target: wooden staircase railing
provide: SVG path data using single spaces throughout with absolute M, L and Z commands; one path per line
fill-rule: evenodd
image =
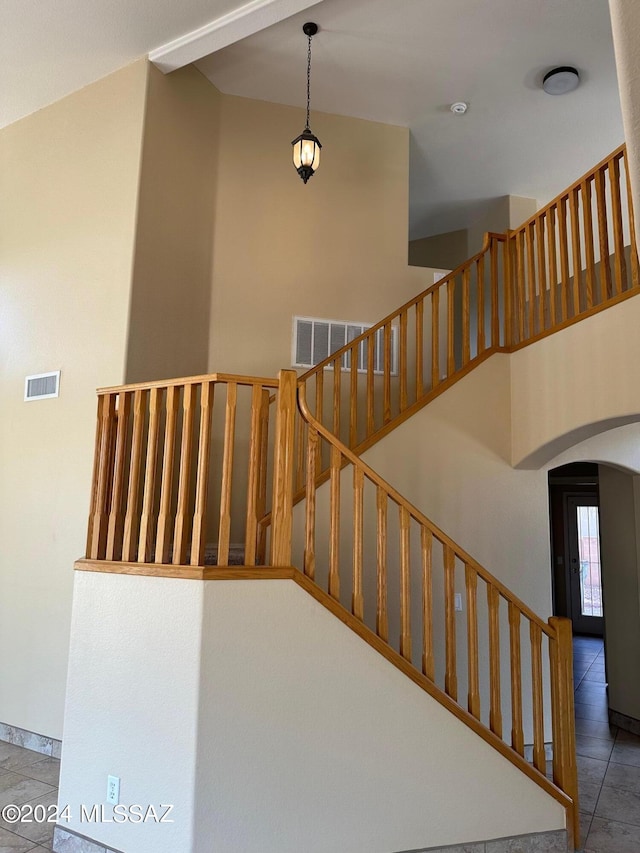
M 231 544 L 242 545 L 241 563 L 250 566 L 266 563 L 266 528 L 259 522 L 270 508 L 270 493 L 267 489 L 268 478 L 274 467 L 273 444 L 267 439 L 277 413 L 268 403 L 274 389 L 278 398 L 280 384 L 277 379 L 215 374 L 204 376 L 107 388 L 98 390 L 98 413 L 92 494 L 86 556 L 91 560 L 202 566 L 206 564 L 229 565 Z M 226 392 L 218 405 L 221 390 Z
M 305 422 L 306 468 L 305 496 L 297 515 L 293 563 L 304 567 L 304 573 L 339 602 L 456 703 L 459 717 L 467 721 L 467 714 L 485 725 L 483 737 L 495 746 L 497 739 L 509 746 L 508 757 L 550 793 L 558 794 L 548 786 L 544 733 L 548 733 L 553 746 L 553 782 L 567 797 L 558 797 L 568 810 L 568 822 L 577 844 L 579 830 L 577 774 L 574 725 L 571 621 L 553 617 L 546 624 L 525 604 L 392 487 L 309 413 L 303 384 L 299 389 L 299 407 Z M 322 446 L 326 446 L 330 460 L 328 488 L 317 491 L 317 470 Z M 523 697 L 527 692 L 532 702 L 532 727 L 526 735 L 523 720 Z M 533 743 L 532 768 L 525 760 L 525 740 Z M 543 674 L 546 659 L 551 670 L 547 691 Z M 509 661 L 501 661 L 501 648 L 509 647 Z M 465 621 L 456 616 L 464 601 Z M 419 602 L 412 599 L 417 588 L 421 591 Z M 461 595 L 458 609 L 455 596 Z
M 298 378 L 315 418 L 354 452 L 359 455 L 493 353 L 514 351 L 639 292 L 640 277 L 625 145 L 621 146 L 518 228 L 505 234 L 487 233 L 482 251 Z M 296 496 L 301 500 L 306 479 L 304 447 L 299 434 L 296 455 Z M 325 448 L 315 467 L 320 483 L 328 477 L 330 461 Z
M 302 567 L 308 580 L 327 590 L 337 612 L 348 614 L 337 602 L 347 603 L 353 625 L 375 627 L 374 642 L 438 699 L 565 806 L 577 846 L 578 820 L 570 622 L 553 618 L 546 623 L 361 460 L 359 454 L 490 355 L 519 348 L 639 292 L 640 277 L 625 153 L 623 146 L 516 230 L 504 235 L 488 234 L 481 252 L 298 379 L 293 371 L 282 371 L 278 379 L 217 374 L 99 390 L 97 432 L 85 566 L 110 563 L 162 574 L 170 563 L 177 570 L 232 565 L 235 544 L 243 566 Z M 546 776 L 545 739 L 553 742 L 553 784 Z M 466 619 L 458 624 L 456 596 L 465 601 Z M 532 743 L 532 765 L 525 758 L 525 743 Z M 531 717 L 523 712 L 524 696 L 530 697 Z

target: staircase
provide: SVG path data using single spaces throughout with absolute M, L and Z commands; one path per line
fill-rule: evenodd
M 512 352 L 638 293 L 640 278 L 625 152 L 622 146 L 520 227 L 505 234 L 487 234 L 482 251 L 304 375 L 283 369 L 277 379 L 218 374 L 102 389 L 98 393 L 97 437 L 86 557 L 76 565 L 80 569 L 208 579 L 227 576 L 291 578 L 562 805 L 575 848 L 579 845 L 570 621 L 552 617 L 546 623 L 362 460 L 362 453 L 495 352 Z M 551 779 L 546 773 L 549 743 L 553 751 Z

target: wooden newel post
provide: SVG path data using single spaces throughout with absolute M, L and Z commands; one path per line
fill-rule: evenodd
M 276 423 L 274 457 L 271 538 L 271 566 L 291 566 L 292 537 L 293 487 L 296 403 L 297 383 L 297 373 L 292 370 L 281 370 L 279 374 L 279 387 L 276 403 Z
M 511 236 L 512 232 L 507 229 L 506 236 L 506 241 L 504 245 L 503 284 L 504 312 L 504 344 L 507 349 L 514 344 L 513 324 L 515 299 L 513 249 L 514 244 Z
M 550 617 L 549 624 L 555 633 L 555 638 L 549 638 L 553 732 L 553 773 L 554 781 L 573 801 L 572 813 L 568 822 L 568 830 L 573 836 L 573 848 L 579 848 L 579 813 L 574 711 L 572 625 L 571 620 L 558 617 Z
M 90 559 L 104 559 L 108 532 L 108 498 L 110 491 L 112 473 L 111 468 L 116 430 L 117 416 L 115 405 L 115 395 L 100 395 L 98 402 L 98 410 L 90 514 L 86 556 Z

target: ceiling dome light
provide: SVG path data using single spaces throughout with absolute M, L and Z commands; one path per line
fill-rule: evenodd
M 454 102 L 450 107 L 451 112 L 457 115 L 461 115 L 465 114 L 468 109 L 468 104 L 464 102 Z
M 576 68 L 569 66 L 555 67 L 544 75 L 542 87 L 547 94 L 554 95 L 560 95 L 568 93 L 574 90 L 578 87 L 580 80 L 579 73 Z

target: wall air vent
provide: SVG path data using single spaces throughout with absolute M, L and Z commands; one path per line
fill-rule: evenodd
M 302 368 L 312 368 L 370 328 L 371 324 L 320 319 L 304 317 L 293 317 L 292 366 Z M 380 328 L 375 334 L 375 341 L 373 357 L 373 372 L 381 375 L 384 371 L 384 329 Z M 366 373 L 368 368 L 368 345 L 363 340 L 358 347 L 358 355 L 357 372 Z M 391 375 L 397 375 L 397 327 L 391 326 Z M 351 368 L 351 352 L 346 352 L 341 358 L 341 370 L 348 372 Z M 332 369 L 331 365 L 326 369 Z
M 45 373 L 27 376 L 25 380 L 25 390 L 24 401 L 30 401 L 59 397 L 60 371 Z

